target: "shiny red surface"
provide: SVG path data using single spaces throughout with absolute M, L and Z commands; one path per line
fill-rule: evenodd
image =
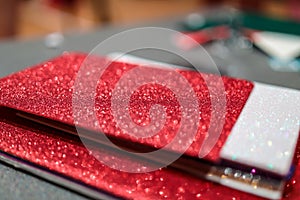
M 72 95 L 75 78 L 78 70 L 86 55 L 82 54 L 65 54 L 65 55 L 12 75 L 6 78 L 2 79 L 0 89 L 1 90 L 0 101 L 2 105 L 59 121 L 68 124 L 74 124 L 72 109 Z M 129 111 L 134 121 L 141 124 L 149 122 L 150 118 L 148 112 L 150 106 L 156 103 L 163 105 L 167 108 L 167 120 L 163 129 L 155 136 L 142 139 L 136 138 L 124 133 L 117 127 L 110 108 L 110 103 L 113 89 L 120 78 L 136 65 L 120 63 L 114 63 L 103 74 L 97 88 L 97 94 L 95 100 L 95 108 L 101 129 L 106 134 L 151 146 L 157 148 L 161 148 L 172 140 L 180 123 L 180 109 L 176 97 L 168 89 L 158 85 L 149 84 L 133 93 L 131 98 Z M 217 88 L 221 87 L 217 76 L 181 70 L 179 73 L 186 78 L 194 90 L 199 100 L 199 106 L 200 118 L 198 131 L 191 146 L 186 152 L 187 155 L 194 156 L 198 156 L 199 150 L 206 135 L 210 124 L 218 124 L 219 122 L 211 122 L 211 102 L 210 95 L 218 101 Z M 215 161 L 219 158 L 219 152 L 239 115 L 253 87 L 252 83 L 248 81 L 228 78 L 224 77 L 223 79 L 226 96 L 227 105 L 225 122 L 223 130 L 217 143 L 213 149 L 205 158 Z M 85 115 L 82 120 L 81 125 L 89 129 L 98 130 L 94 121 L 90 121 L 90 117 Z M 214 84 L 212 91 L 208 91 L 204 78 Z M 97 58 L 97 66 L 105 63 L 104 59 Z M 189 131 L 189 126 L 186 126 L 184 130 Z M 140 119 L 139 122 L 134 119 Z M 95 81 L 92 77 L 91 81 Z
M 1 150 L 44 167 L 50 170 L 67 176 L 96 188 L 124 198 L 133 199 L 205 199 L 209 200 L 219 198 L 231 200 L 232 198 L 241 199 L 259 199 L 248 194 L 233 190 L 217 184 L 209 182 L 169 168 L 166 168 L 149 173 L 133 174 L 114 170 L 102 164 L 90 154 L 86 148 L 77 140 L 72 138 L 64 137 L 64 133 L 58 131 L 52 130 L 27 122 L 22 119 L 18 119 L 14 116 L 10 116 L 6 111 L 6 117 L 1 114 L 0 121 L 0 138 Z M 97 150 L 99 156 L 105 156 L 111 160 L 110 154 L 103 150 Z M 2 108 L 1 113 L 5 112 Z
M 114 170 L 102 164 L 83 146 L 79 140 L 63 132 L 53 130 L 18 118 L 1 108 L 0 123 L 0 150 L 39 165 L 47 169 L 64 175 L 98 189 L 103 190 L 115 195 L 131 199 L 244 199 L 260 199 L 251 195 L 224 187 L 169 168 L 165 168 L 149 173 L 132 174 Z M 60 57 L 12 75 L 0 81 L 0 101 L 2 105 L 11 107 L 69 124 L 73 124 L 72 105 L 72 87 L 78 69 L 85 56 L 80 54 L 65 54 Z M 156 147 L 162 147 L 173 136 L 170 134 L 159 140 L 150 137 L 142 141 L 127 136 L 115 127 L 109 108 L 105 102 L 110 100 L 110 92 L 117 81 L 126 71 L 134 67 L 134 65 L 127 65 L 120 63 L 116 63 L 105 73 L 97 89 L 98 94 L 104 94 L 97 100 L 99 124 L 106 124 L 106 129 L 109 134 Z M 227 78 L 223 78 L 226 94 L 227 102 L 225 126 L 218 143 L 206 159 L 214 160 L 218 159 L 218 153 L 242 109 L 253 87 L 251 82 Z M 198 132 L 195 141 L 186 153 L 191 156 L 196 156 L 207 130 L 210 119 L 210 112 L 209 94 L 200 76 L 193 72 L 181 71 L 180 73 L 190 82 L 200 100 L 201 118 Z M 299 195 L 300 167 L 296 171 L 296 176 L 287 188 L 295 187 L 287 194 L 289 199 L 294 199 Z M 140 90 L 133 94 L 131 101 L 131 113 L 134 119 L 134 109 L 139 109 L 137 102 L 139 94 L 144 92 L 146 88 Z M 114 159 L 113 154 L 104 149 L 97 147 L 92 151 L 106 159 Z M 179 113 L 171 112 L 172 106 L 169 110 L 170 117 L 167 125 L 177 119 Z M 154 90 L 149 94 L 151 100 L 156 101 L 158 86 L 154 86 Z M 131 162 L 130 158 L 125 158 L 124 165 Z M 144 122 L 148 120 L 146 113 L 143 113 Z M 163 90 L 164 94 L 168 94 L 168 90 Z M 161 134 L 167 132 L 163 130 Z

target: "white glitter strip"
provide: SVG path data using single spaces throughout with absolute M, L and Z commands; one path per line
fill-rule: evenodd
M 245 106 L 226 142 L 221 151 L 221 158 L 266 170 L 283 176 L 287 175 L 290 169 L 299 133 L 300 111 L 300 91 L 258 83 L 254 83 L 255 85 Z

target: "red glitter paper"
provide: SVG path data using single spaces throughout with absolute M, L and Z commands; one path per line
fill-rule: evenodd
M 1 150 L 44 167 L 52 171 L 66 176 L 117 196 L 130 199 L 207 199 L 207 200 L 219 198 L 226 199 L 261 199 L 248 194 L 230 189 L 223 186 L 193 177 L 187 174 L 166 168 L 149 173 L 132 174 L 114 170 L 102 164 L 90 154 L 88 150 L 77 140 L 63 137 L 65 133 L 53 130 L 44 129 L 39 126 L 32 123 L 26 122 L 22 119 L 16 120 L 15 116 L 0 116 L 0 140 Z M 6 113 L 5 109 L 0 109 L 2 113 Z M 106 153 L 99 150 L 99 155 Z
M 193 177 L 185 173 L 168 168 L 164 168 L 150 173 L 133 174 L 114 170 L 100 163 L 81 143 L 77 138 L 69 137 L 66 133 L 51 129 L 17 118 L 2 107 L 0 118 L 0 149 L 5 152 L 86 184 L 93 187 L 124 198 L 133 199 L 251 199 L 261 199 L 249 194 L 230 189 L 220 185 Z M 4 78 L 0 82 L 0 101 L 2 105 L 28 112 L 69 124 L 73 124 L 72 105 L 72 88 L 76 74 L 85 56 L 81 54 L 68 54 Z M 216 146 L 206 159 L 215 160 L 230 131 L 241 111 L 253 87 L 251 82 L 223 77 L 226 94 L 227 103 L 224 129 Z M 105 119 L 109 134 L 115 134 L 128 140 L 135 141 L 135 139 L 122 134 L 115 125 L 107 108 L 104 111 L 101 103 L 111 100 L 110 92 L 118 79 L 128 70 L 135 66 L 115 62 L 100 82 L 97 91 L 96 106 L 100 106 L 97 111 L 100 127 Z M 193 87 L 199 99 L 201 114 L 200 126 L 194 142 L 188 150 L 187 155 L 196 156 L 199 150 L 202 141 L 206 133 L 210 118 L 210 107 L 208 90 L 203 84 L 202 78 L 194 72 L 180 71 Z M 291 192 L 287 193 L 285 199 L 296 199 L 300 194 L 300 172 L 299 163 L 297 163 L 296 174 L 289 186 Z M 169 141 L 169 137 L 159 140 L 155 140 L 151 137 L 139 142 L 159 148 Z M 148 86 L 133 93 L 130 103 L 132 107 L 131 116 L 135 119 L 134 109 L 140 109 L 136 101 L 139 94 L 147 90 Z M 166 95 L 171 91 L 156 85 L 152 85 L 153 91 L 148 95 L 156 103 L 162 103 L 156 98 L 158 89 L 162 89 Z M 103 149 L 95 148 L 96 154 L 111 159 L 110 153 Z M 139 123 L 147 123 L 148 118 L 147 114 L 143 112 L 141 121 L 135 121 Z M 177 114 L 168 118 L 167 125 L 177 119 L 179 113 L 175 110 Z M 170 94 L 171 101 L 176 105 L 176 101 L 172 99 Z M 125 159 L 124 164 L 131 161 Z M 203 74 L 201 76 L 213 76 Z
M 0 90 L 1 90 L 0 103 L 4 106 L 31 113 L 72 125 L 74 124 L 72 112 L 72 95 L 75 78 L 78 70 L 86 55 L 82 54 L 66 54 L 60 57 L 12 75 L 2 79 Z M 110 109 L 110 103 L 113 89 L 118 80 L 131 69 L 137 66 L 135 65 L 115 62 L 105 71 L 97 88 L 96 102 L 95 108 L 99 122 L 99 125 L 106 134 L 158 148 L 162 147 L 171 141 L 180 123 L 180 116 L 178 110 L 178 104 L 170 92 L 165 92 L 164 88 L 160 88 L 160 94 L 157 85 L 150 90 L 149 94 L 144 97 L 150 101 L 146 102 L 138 98 L 149 86 L 139 90 L 131 97 L 131 103 L 130 112 L 133 118 L 142 119 L 139 123 L 145 123 L 149 118 L 145 109 L 140 108 L 144 106 L 148 107 L 152 104 L 157 103 L 165 104 L 169 117 L 163 130 L 155 136 L 143 139 L 138 139 L 123 133 L 116 125 Z M 226 116 L 223 130 L 217 143 L 210 153 L 206 157 L 206 159 L 216 161 L 219 157 L 219 152 L 239 115 L 253 87 L 252 82 L 223 77 L 227 103 L 226 110 Z M 198 131 L 191 146 L 186 152 L 187 155 L 194 156 L 198 156 L 200 148 L 208 130 L 210 123 L 220 123 L 218 122 L 210 122 L 211 108 L 210 96 L 215 92 L 208 90 L 203 78 L 212 82 L 216 80 L 217 76 L 182 70 L 178 72 L 187 79 L 194 90 L 199 100 L 199 112 L 201 112 Z M 89 121 L 91 118 L 85 117 L 82 125 L 89 129 L 97 130 L 94 122 Z M 136 111 L 142 111 L 142 116 L 136 116 L 132 114 Z M 97 65 L 104 63 L 104 59 L 97 58 Z M 162 96 L 166 96 L 165 100 L 157 100 Z M 189 131 L 189 127 L 186 127 L 186 131 Z M 217 84 L 215 88 L 221 87 Z

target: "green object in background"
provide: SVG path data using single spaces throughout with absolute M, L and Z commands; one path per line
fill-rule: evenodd
M 268 16 L 259 15 L 251 13 L 242 13 L 238 18 L 240 19 L 236 20 L 239 22 L 242 27 L 246 27 L 252 29 L 268 31 L 274 32 L 278 32 L 290 34 L 300 35 L 300 22 L 291 21 L 267 17 Z
M 238 12 L 233 13 L 228 13 L 226 14 L 222 13 L 214 15 L 202 15 L 199 13 L 194 13 L 187 16 L 183 23 L 183 29 L 186 31 L 195 31 L 210 27 L 222 25 L 228 25 L 235 29 L 242 28 L 240 27 L 273 32 L 278 32 L 290 34 L 300 35 L 300 22 L 293 21 L 274 18 L 269 17 L 252 13 Z

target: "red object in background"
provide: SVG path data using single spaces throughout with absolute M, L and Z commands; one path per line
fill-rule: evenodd
M 300 1 L 298 0 L 289 0 L 289 4 L 288 9 L 291 11 L 289 12 L 292 18 L 298 21 L 300 21 Z
M 239 9 L 243 10 L 244 11 L 257 12 L 261 12 L 261 5 L 263 1 L 259 0 L 239 0 Z
M 67 7 L 73 7 L 77 0 L 44 0 L 47 2 L 45 3 L 51 6 L 56 8 Z
M 254 41 L 253 34 L 257 33 L 258 32 L 262 32 L 259 30 L 250 29 L 246 28 L 242 28 L 244 29 L 241 29 L 241 31 L 245 37 L 246 37 L 253 42 Z
M 236 0 L 234 3 L 238 2 L 239 6 L 239 10 L 240 9 L 244 11 L 247 11 L 260 12 L 262 1 L 260 0 Z M 227 1 L 225 0 L 206 0 L 206 3 L 211 6 L 218 6 L 222 5 L 227 4 Z M 294 0 L 296 1 L 298 0 Z
M 175 38 L 175 42 L 180 49 L 188 50 L 192 49 L 198 46 L 209 42 L 215 40 L 220 40 L 229 38 L 231 33 L 229 27 L 224 25 L 225 26 L 219 26 L 208 28 L 193 32 L 187 32 L 182 34 L 184 35 L 179 35 Z M 194 40 L 196 42 L 189 42 L 191 41 L 186 39 L 186 35 L 187 36 Z

